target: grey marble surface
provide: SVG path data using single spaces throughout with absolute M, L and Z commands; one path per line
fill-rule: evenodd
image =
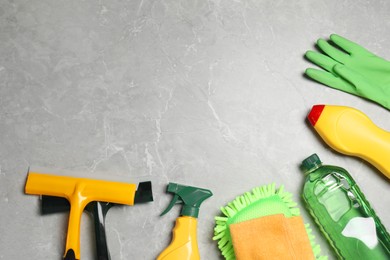
M 142 206 L 112 208 L 107 215 L 107 231 L 112 259 L 154 259 L 169 244 L 175 219 L 179 213 L 179 205 L 163 217 L 159 216 L 173 197 L 165 193 L 167 182 L 174 182 L 207 188 L 215 194 L 202 205 L 199 218 L 198 241 L 202 259 L 222 259 L 213 238 L 214 216 L 219 215 L 219 207 L 254 187 L 274 182 L 292 192 L 306 222 L 313 224 L 299 199 L 303 178 L 298 167 L 303 159 L 315 152 L 327 163 L 344 167 L 352 174 L 386 226 L 390 229 L 390 197 L 389 182 L 362 160 L 336 153 L 321 140 L 304 119 L 314 103 L 352 106 L 362 111 L 381 127 L 390 131 L 390 113 L 382 107 L 362 99 L 318 84 L 304 77 L 304 69 L 313 66 L 302 57 L 306 50 L 313 49 L 316 39 L 337 33 L 355 41 L 384 58 L 389 59 L 390 2 L 369 0 L 325 1 L 300 0 L 296 1 L 148 1 L 44 1 L 1 0 L 0 8 L 0 259 L 60 259 L 64 251 L 67 214 L 44 216 L 39 215 L 37 196 L 27 196 L 23 192 L 27 171 L 33 165 L 89 174 L 103 173 L 108 178 L 121 175 L 131 182 L 151 180 L 153 184 L 154 202 Z M 94 259 L 93 225 L 88 215 L 82 217 L 81 254 L 83 260 Z M 324 239 L 315 228 L 316 239 L 330 259 L 335 259 Z

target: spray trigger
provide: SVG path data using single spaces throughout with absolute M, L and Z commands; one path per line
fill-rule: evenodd
M 169 212 L 176 203 L 182 203 L 182 200 L 179 200 L 180 198 L 178 194 L 175 194 L 173 198 L 168 206 L 160 215 L 161 216 L 162 216 Z
M 169 183 L 167 188 L 167 192 L 175 194 L 172 200 L 166 209 L 162 212 L 160 216 L 166 214 L 176 204 L 184 204 L 180 214 L 183 216 L 189 216 L 197 218 L 199 212 L 199 208 L 203 201 L 212 196 L 212 192 L 209 190 L 196 187 L 188 186 L 175 183 Z

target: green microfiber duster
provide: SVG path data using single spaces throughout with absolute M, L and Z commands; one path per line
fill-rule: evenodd
M 236 259 L 231 235 L 229 226 L 247 221 L 256 219 L 267 216 L 282 214 L 287 218 L 289 218 L 300 215 L 299 208 L 295 207 L 298 205 L 292 200 L 292 194 L 284 191 L 284 187 L 275 188 L 275 184 L 271 184 L 260 187 L 256 187 L 250 192 L 248 192 L 238 197 L 226 206 L 221 208 L 221 210 L 224 216 L 219 216 L 215 217 L 216 223 L 213 240 L 218 240 L 218 246 L 221 251 L 223 256 L 228 260 Z M 320 256 L 320 246 L 314 242 L 314 237 L 308 224 L 304 225 L 315 259 L 327 259 L 327 256 Z M 262 233 L 260 229 L 258 233 Z

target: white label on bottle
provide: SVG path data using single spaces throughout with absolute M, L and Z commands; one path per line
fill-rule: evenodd
M 355 217 L 350 220 L 347 224 L 342 232 L 342 235 L 358 239 L 364 243 L 368 248 L 373 249 L 378 243 L 378 241 L 376 231 L 375 223 L 372 217 L 367 218 L 359 217 Z

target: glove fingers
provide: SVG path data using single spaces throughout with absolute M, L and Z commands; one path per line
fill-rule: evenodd
M 308 68 L 305 72 L 309 77 L 323 84 L 336 89 L 342 90 L 342 91 L 356 95 L 356 90 L 354 86 L 341 78 L 334 75 L 332 73 L 320 70 Z
M 333 59 L 339 62 L 340 63 L 344 64 L 349 57 L 349 55 L 344 52 L 341 51 L 332 46 L 326 41 L 322 39 L 319 39 L 317 42 L 318 47 L 326 54 Z
M 341 36 L 336 34 L 332 34 L 330 37 L 331 40 L 338 46 L 344 50 L 348 53 L 356 53 L 364 51 L 364 52 L 368 52 L 366 49 L 355 43 Z
M 315 64 L 324 69 L 327 71 L 332 73 L 333 70 L 332 69 L 338 62 L 325 55 L 322 54 L 314 51 L 307 51 L 305 55 L 305 57 Z

